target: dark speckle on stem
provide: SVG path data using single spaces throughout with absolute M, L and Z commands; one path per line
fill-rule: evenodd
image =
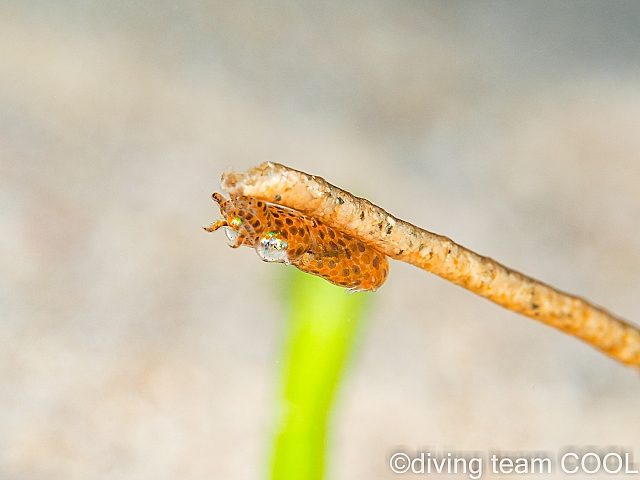
M 364 220 L 365 215 L 364 212 L 361 212 L 360 215 L 360 220 Z
M 344 205 L 344 200 L 340 197 L 338 195 L 337 199 L 338 203 L 342 205 L 343 203 Z
M 277 194 L 274 199 L 276 201 L 274 202 L 278 202 L 281 201 L 281 197 L 282 199 L 281 195 Z

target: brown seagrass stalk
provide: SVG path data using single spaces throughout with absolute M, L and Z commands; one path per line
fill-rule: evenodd
M 226 172 L 222 178 L 222 188 L 231 194 L 249 196 L 292 208 L 362 240 L 394 259 L 403 261 L 440 276 L 506 308 L 547 324 L 584 341 L 625 365 L 640 368 L 640 328 L 581 298 L 563 292 L 504 266 L 490 258 L 479 255 L 443 236 L 434 234 L 395 217 L 365 199 L 356 197 L 318 177 L 301 172 L 276 163 L 266 162 L 244 173 Z

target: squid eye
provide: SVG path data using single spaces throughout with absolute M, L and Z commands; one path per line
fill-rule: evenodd
M 235 245 L 239 232 L 229 227 L 225 227 L 225 233 L 228 239 L 228 241 L 229 245 Z
M 288 259 L 287 252 L 288 245 L 287 241 L 281 238 L 279 232 L 273 231 L 263 234 L 260 238 L 256 250 L 263 261 L 272 262 L 282 262 L 286 264 L 290 263 Z
M 235 216 L 228 222 L 229 226 L 235 230 L 238 230 L 239 228 L 242 224 L 243 223 L 241 217 L 237 216 Z
M 228 227 L 225 228 L 225 232 L 227 237 L 229 241 L 229 245 L 235 245 L 237 238 L 239 234 L 238 230 L 242 224 L 242 219 L 238 216 L 232 218 L 232 219 L 228 221 Z

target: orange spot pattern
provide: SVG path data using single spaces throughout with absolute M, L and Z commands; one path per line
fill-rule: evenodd
M 211 232 L 226 226 L 229 238 L 233 240 L 233 249 L 243 245 L 254 247 L 260 253 L 260 245 L 267 238 L 274 237 L 281 240 L 286 253 L 276 259 L 262 258 L 266 261 L 276 261 L 293 265 L 305 272 L 319 276 L 334 284 L 345 287 L 351 291 L 375 291 L 385 282 L 389 271 L 388 258 L 376 249 L 351 236 L 297 211 L 250 197 L 238 196 L 228 200 L 218 193 L 214 193 L 211 198 L 219 204 L 223 218 L 205 229 Z

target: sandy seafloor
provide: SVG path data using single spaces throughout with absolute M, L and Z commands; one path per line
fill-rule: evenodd
M 262 2 L 188 1 L 132 2 L 0 2 L 0 479 L 265 479 L 285 320 L 284 266 L 263 263 L 250 249 L 229 250 L 223 234 L 209 235 L 199 228 L 219 217 L 210 195 L 226 167 L 242 170 L 269 159 L 319 175 L 399 216 L 564 290 L 584 296 L 631 320 L 640 320 L 640 4 L 636 2 Z M 330 436 L 328 479 L 345 480 L 400 478 L 389 470 L 388 459 L 395 450 L 559 452 L 569 445 L 634 450 L 640 463 L 640 376 L 576 340 L 510 312 L 414 267 L 393 262 L 388 283 L 375 295 L 338 398 Z

